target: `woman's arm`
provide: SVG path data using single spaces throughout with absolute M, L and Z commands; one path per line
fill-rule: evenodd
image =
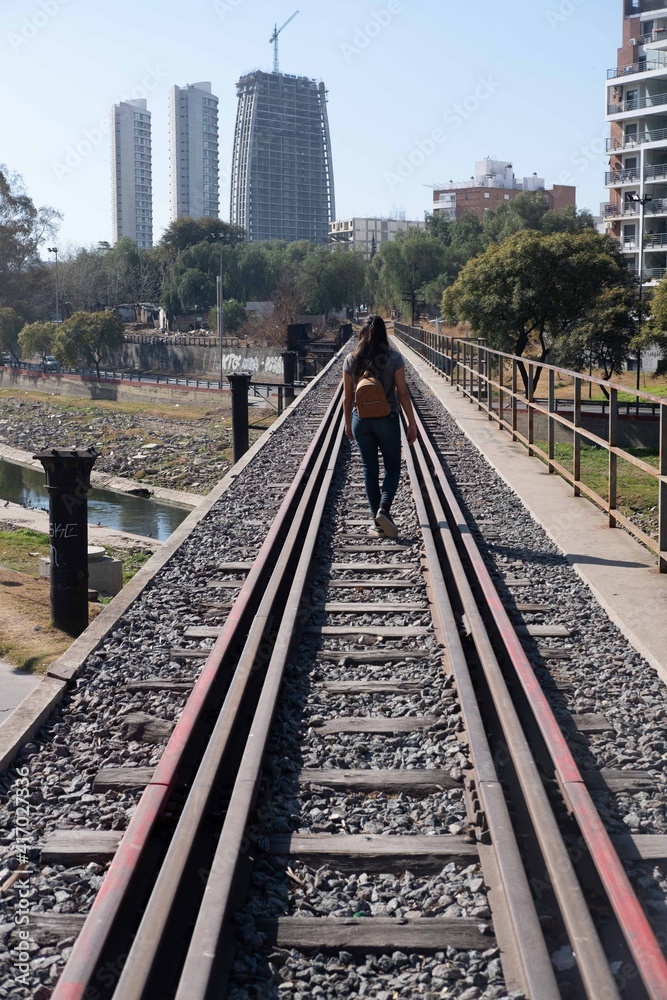
M 415 418 L 411 400 L 405 379 L 405 370 L 402 366 L 394 372 L 394 383 L 397 393 L 399 401 L 402 407 L 408 422 L 407 437 L 410 444 L 414 443 L 417 437 L 417 432 Z
M 344 409 L 345 431 L 348 438 L 353 439 L 352 428 L 352 414 L 354 403 L 354 382 L 351 375 L 345 372 L 343 376 L 344 400 Z

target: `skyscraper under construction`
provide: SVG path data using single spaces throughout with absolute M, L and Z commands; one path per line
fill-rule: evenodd
M 327 243 L 329 223 L 335 218 L 333 169 L 327 109 L 327 93 L 323 83 L 303 77 L 257 71 L 241 78 L 237 85 L 238 105 L 233 152 L 231 187 L 231 222 L 247 230 L 249 240 L 307 240 L 318 243 Z

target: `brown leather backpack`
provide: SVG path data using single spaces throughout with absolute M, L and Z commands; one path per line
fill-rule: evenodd
M 382 385 L 372 372 L 367 370 L 358 381 L 355 392 L 355 403 L 358 416 L 363 419 L 388 416 L 391 412 L 391 408 Z

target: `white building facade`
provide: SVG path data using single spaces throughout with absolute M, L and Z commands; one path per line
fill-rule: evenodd
M 200 82 L 182 87 L 175 86 L 170 90 L 169 101 L 171 211 L 172 220 L 184 217 L 219 217 L 219 161 L 218 98 L 213 96 L 210 82 Z
M 379 249 L 382 244 L 395 239 L 399 232 L 404 232 L 410 229 L 426 229 L 426 222 L 392 218 L 387 219 L 379 217 L 373 218 L 355 217 L 348 220 L 338 220 L 329 224 L 329 238 L 332 243 L 349 246 L 354 249 L 362 251 L 368 255 Z
M 112 108 L 111 117 L 112 212 L 113 243 L 126 236 L 132 238 L 142 250 L 153 246 L 151 118 L 145 98 L 120 103 Z
M 630 267 L 648 284 L 662 279 L 667 271 L 667 0 L 624 0 L 623 43 L 618 52 L 617 65 L 607 71 L 607 120 L 610 124 L 610 138 L 606 141 L 610 164 L 605 179 L 610 200 L 602 206 L 606 229 L 619 240 Z

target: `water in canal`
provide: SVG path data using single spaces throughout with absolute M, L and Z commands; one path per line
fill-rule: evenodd
M 188 509 L 103 489 L 92 489 L 88 499 L 88 519 L 91 524 L 99 524 L 112 529 L 151 537 L 163 542 L 188 515 Z M 45 477 L 43 472 L 0 459 L 0 521 L 2 517 L 2 501 L 9 501 L 31 507 L 48 509 L 48 495 L 44 485 Z

